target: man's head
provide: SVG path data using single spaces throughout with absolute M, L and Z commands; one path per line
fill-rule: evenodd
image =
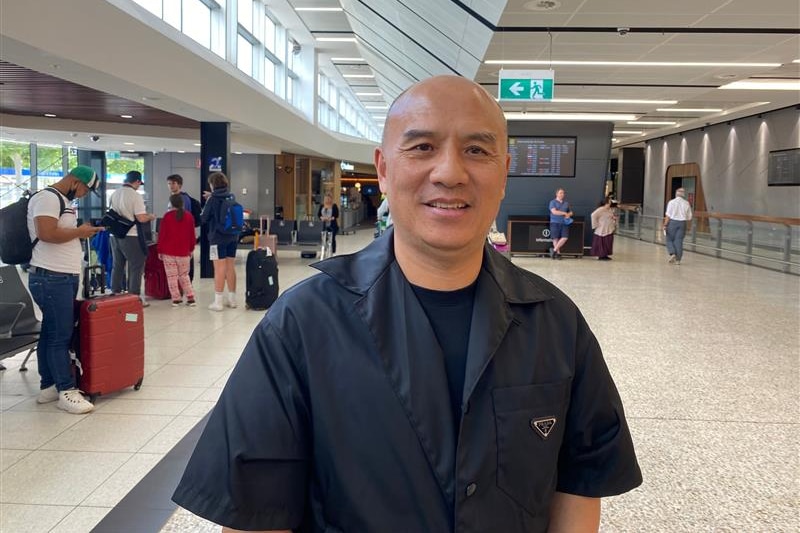
M 166 180 L 171 194 L 176 194 L 180 193 L 182 188 L 183 182 L 183 178 L 178 174 L 174 174 L 167 177 Z
M 135 189 L 138 189 L 143 183 L 142 176 L 141 172 L 134 170 L 127 172 L 126 176 L 124 180 L 124 183 L 129 185 Z
M 99 179 L 93 169 L 87 166 L 79 165 L 70 170 L 68 174 L 65 178 L 67 189 L 65 196 L 70 200 L 83 197 L 90 191 L 96 190 L 99 183 Z
M 676 197 L 685 198 L 685 189 L 681 187 L 676 190 L 675 195 Z
M 565 195 L 565 189 L 561 188 L 558 188 L 556 191 L 556 198 L 559 202 L 564 200 Z
M 388 111 L 381 146 L 375 151 L 375 162 L 381 191 L 392 199 L 392 215 L 395 227 L 395 248 L 404 247 L 406 251 L 452 257 L 480 253 L 488 229 L 495 217 L 504 194 L 509 158 L 507 148 L 507 126 L 502 110 L 494 99 L 479 85 L 464 78 L 453 76 L 436 76 L 422 81 L 410 87 L 397 98 Z
M 229 185 L 229 179 L 224 173 L 220 172 L 215 172 L 210 174 L 208 178 L 208 183 L 212 190 L 214 189 L 227 188 Z

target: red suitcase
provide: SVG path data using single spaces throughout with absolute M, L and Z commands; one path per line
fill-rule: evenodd
M 99 395 L 116 391 L 132 386 L 137 390 L 141 387 L 144 373 L 144 332 L 142 303 L 137 295 L 123 294 L 119 295 L 102 296 L 81 301 L 79 306 L 78 323 L 78 359 L 80 366 L 78 373 L 79 388 L 93 401 Z M 91 268 L 85 273 L 89 276 Z
M 148 246 L 148 254 L 146 259 L 144 276 L 145 280 L 145 292 L 146 296 L 154 299 L 169 299 L 171 296 L 169 290 L 164 264 L 158 256 L 156 244 Z

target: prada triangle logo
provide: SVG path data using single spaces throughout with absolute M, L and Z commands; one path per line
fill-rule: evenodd
M 557 420 L 555 417 L 544 417 L 546 418 L 534 419 L 530 420 L 530 427 L 536 431 L 542 439 L 547 439 L 555 425 Z

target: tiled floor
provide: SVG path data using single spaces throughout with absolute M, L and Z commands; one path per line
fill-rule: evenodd
M 624 238 L 617 238 L 615 260 L 514 258 L 515 262 L 554 282 L 577 302 L 600 341 L 624 401 L 645 478 L 643 486 L 628 494 L 604 501 L 602 532 L 800 532 L 800 278 L 688 253 L 681 266 L 667 265 L 664 248 Z M 3 361 L 8 368 L 0 378 L 0 532 L 88 532 L 211 408 L 260 314 L 240 308 L 213 314 L 203 306 L 173 309 L 166 300 L 145 309 L 146 343 L 146 375 L 142 389 L 98 398 L 96 412 L 85 416 L 65 414 L 52 405 L 36 405 L 38 379 L 35 362 L 27 374 L 18 372 L 22 356 Z M 281 288 L 286 288 L 315 271 L 295 252 L 279 253 Z M 164 530 L 185 532 L 216 530 L 184 513 L 178 513 Z M 371 229 L 339 238 L 341 254 L 357 249 L 371 239 Z M 198 282 L 199 300 L 207 302 L 211 293 L 210 279 Z M 244 286 L 243 260 L 239 261 L 240 295 Z

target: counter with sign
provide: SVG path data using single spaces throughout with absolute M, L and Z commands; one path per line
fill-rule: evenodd
M 545 256 L 549 255 L 549 249 L 552 245 L 552 239 L 550 238 L 549 217 L 518 215 L 509 215 L 506 235 L 508 240 L 510 255 L 532 255 Z M 582 257 L 584 250 L 584 222 L 583 217 L 576 217 L 569 227 L 569 239 L 561 250 L 562 256 Z

